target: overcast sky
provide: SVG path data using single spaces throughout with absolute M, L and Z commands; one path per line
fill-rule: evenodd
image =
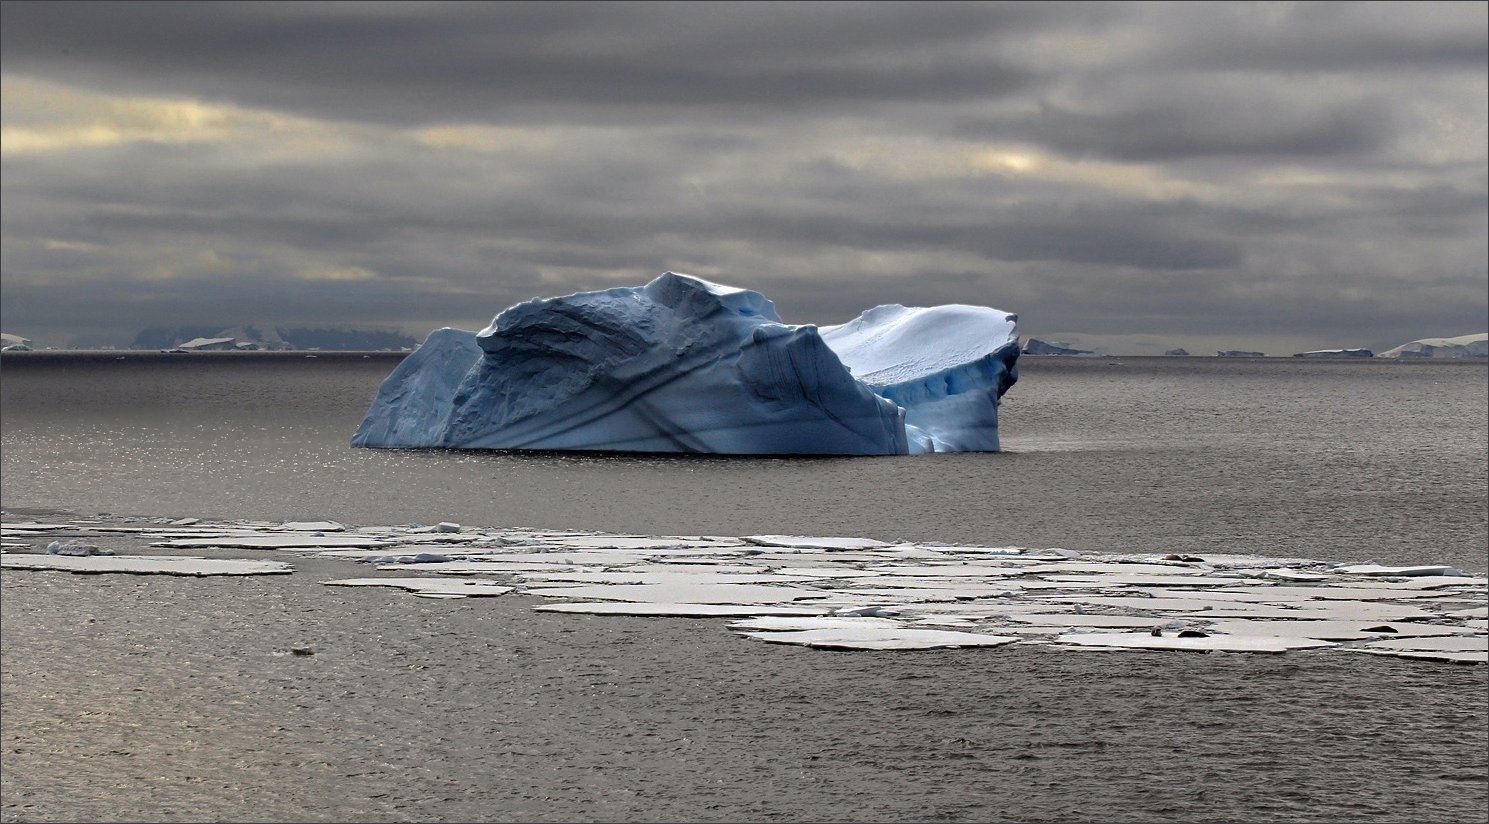
M 146 325 L 257 323 L 399 328 L 419 338 L 440 325 L 477 329 L 508 304 L 534 297 L 642 283 L 669 269 L 765 292 L 789 323 L 841 323 L 874 304 L 980 303 L 1019 313 L 1021 335 L 1096 344 L 1115 353 L 1252 349 L 1274 354 L 1333 347 L 1387 348 L 1415 338 L 1483 332 L 1489 326 L 1486 3 L 1261 4 L 607 3 L 4 3 L 1 7 L 0 325 L 43 344 L 128 341 Z

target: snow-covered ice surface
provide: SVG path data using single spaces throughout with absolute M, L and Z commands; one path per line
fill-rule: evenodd
M 437 330 L 385 380 L 351 443 L 356 447 L 424 447 L 756 454 L 888 455 L 938 451 L 996 451 L 998 400 L 1017 379 L 1016 316 L 995 309 L 959 305 L 919 308 L 880 306 L 841 326 L 787 325 L 764 295 L 669 271 L 646 285 L 534 300 L 505 309 L 479 334 L 450 328 Z
M 121 573 L 126 574 L 160 574 L 198 577 L 285 574 L 293 573 L 292 565 L 281 561 L 237 559 L 212 559 L 177 556 L 131 556 L 125 555 L 95 556 L 40 555 L 7 553 L 0 560 L 0 568 L 7 570 L 51 570 L 85 574 Z
M 1425 338 L 1406 343 L 1381 353 L 1376 356 L 1382 358 L 1445 358 L 1454 359 L 1489 356 L 1489 333 L 1479 333 L 1447 338 Z
M 124 533 L 163 549 L 265 549 L 359 562 L 387 575 L 324 581 L 331 586 L 396 588 L 422 598 L 455 599 L 504 595 L 531 596 L 534 610 L 573 614 L 743 619 L 728 626 L 744 639 L 828 649 L 897 650 L 1037 644 L 1053 650 L 1089 649 L 1212 652 L 1358 651 L 1401 658 L 1473 663 L 1485 661 L 1487 579 L 1447 566 L 1394 567 L 1222 554 L 1174 557 L 1140 553 L 1078 555 L 1065 550 L 899 543 L 845 535 L 651 536 L 474 527 L 362 526 L 324 534 L 341 524 L 179 521 L 134 525 L 84 519 L 73 523 L 5 522 L 4 534 L 101 545 Z M 3 554 L 3 569 L 212 575 L 288 573 L 291 565 L 278 561 L 161 556 L 70 556 L 46 554 L 37 544 L 29 552 Z
M 1014 315 L 991 308 L 956 304 L 925 308 L 888 305 L 872 308 L 846 324 L 820 328 L 821 337 L 858 379 L 905 410 L 905 425 L 913 452 L 999 451 L 998 401 L 1017 379 L 1018 343 Z

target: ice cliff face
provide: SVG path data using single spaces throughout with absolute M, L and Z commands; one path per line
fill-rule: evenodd
M 772 303 L 760 294 L 669 272 L 643 287 L 614 289 L 531 301 L 506 309 L 480 334 L 447 328 L 436 331 L 386 379 L 351 443 L 355 446 L 591 450 L 741 454 L 893 454 L 937 450 L 997 450 L 996 410 L 998 399 L 1016 379 L 1013 315 L 978 307 L 878 307 L 850 323 L 825 329 L 782 324 Z

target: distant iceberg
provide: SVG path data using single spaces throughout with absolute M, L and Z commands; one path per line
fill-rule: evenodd
M 1023 353 L 1031 355 L 1057 355 L 1068 356 L 1094 354 L 1092 350 L 1083 350 L 1066 346 L 1058 342 L 1052 343 L 1031 337 L 1023 347 Z
M 1373 358 L 1372 350 L 1361 348 L 1354 349 L 1341 349 L 1313 350 L 1294 354 L 1293 357 L 1299 358 L 1324 359 Z
M 998 451 L 997 410 L 1001 397 L 1017 379 L 1018 346 L 1014 315 L 994 309 L 961 305 L 915 308 L 880 305 L 846 324 L 821 328 L 783 324 L 771 301 L 760 294 L 669 271 L 646 285 L 532 300 L 506 309 L 481 333 L 448 328 L 437 330 L 384 381 L 351 445 L 384 448 L 426 447 L 752 454 L 888 455 L 941 451 Z
M 1224 351 L 1217 351 L 1216 357 L 1251 358 L 1256 358 L 1265 357 L 1264 353 L 1255 351 L 1235 350 L 1226 350 Z
M 237 343 L 236 339 L 231 337 L 223 337 L 211 338 L 199 337 L 180 344 L 177 348 L 190 352 L 195 351 L 233 350 Z
M 1376 357 L 1385 358 L 1427 358 L 1450 359 L 1489 357 L 1489 333 L 1479 333 L 1449 338 L 1429 338 L 1412 341 L 1381 353 Z

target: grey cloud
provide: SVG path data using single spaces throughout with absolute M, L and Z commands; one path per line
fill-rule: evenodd
M 1152 15 L 1153 21 L 1182 27 L 1187 36 L 1170 40 L 1170 46 L 1155 54 L 1153 65 L 1194 70 L 1287 74 L 1311 72 L 1392 72 L 1440 69 L 1481 71 L 1489 57 L 1489 21 L 1484 4 L 1472 2 L 1413 3 L 1307 2 L 1292 4 L 1210 4 L 1210 9 L 1182 8 L 1178 3 Z
M 1046 105 L 1035 115 L 1000 121 L 975 120 L 961 124 L 960 131 L 972 139 L 1015 139 L 1031 141 L 1071 155 L 1093 155 L 1133 161 L 1176 160 L 1220 156 L 1268 157 L 1277 156 L 1329 156 L 1367 152 L 1383 146 L 1394 134 L 1388 106 L 1356 104 L 1321 110 L 1306 109 L 1274 100 L 1216 100 L 1212 98 L 1179 104 L 1167 100 L 1109 112 L 1083 113 Z
M 107 3 L 8 3 L 1 41 L 5 71 L 69 77 L 116 88 L 158 88 L 346 119 L 391 122 L 502 120 L 514 116 L 594 119 L 609 111 L 623 117 L 679 111 L 703 104 L 719 111 L 785 110 L 894 101 L 962 100 L 1008 93 L 1031 82 L 1031 73 L 1001 61 L 995 51 L 967 47 L 981 37 L 1010 33 L 1053 17 L 1054 12 L 1021 5 L 949 4 L 929 13 L 913 4 L 710 4 L 522 3 L 432 4 L 358 14 L 318 4 L 122 4 Z
M 537 296 L 640 282 L 670 267 L 765 291 L 791 322 L 842 322 L 873 303 L 986 303 L 1020 313 L 1025 332 L 1237 334 L 1236 347 L 1266 349 L 1267 337 L 1308 334 L 1324 346 L 1393 345 L 1418 336 L 1474 331 L 1486 312 L 1486 160 L 1471 138 L 1484 130 L 1484 85 L 1482 9 L 1475 4 L 1333 6 L 1081 4 L 270 4 L 6 4 L 0 34 L 6 76 L 303 113 L 352 145 L 345 155 L 267 157 L 231 142 L 133 143 L 52 153 L 9 153 L 3 163 L 3 321 L 7 332 L 116 327 L 122 343 L 141 327 L 170 321 L 395 324 L 417 336 L 440 324 L 479 325 L 510 303 Z M 533 141 L 495 148 L 421 145 L 410 129 L 445 123 L 550 128 Z M 1061 161 L 1064 174 L 990 173 L 959 166 L 967 152 L 1002 142 L 1029 144 Z M 304 270 L 320 265 L 367 269 L 365 280 L 318 280 Z M 1098 176 L 1140 162 L 1137 184 Z M 876 140 L 884 146 L 861 163 L 847 156 Z M 1462 120 L 1452 130 L 1432 131 L 1442 112 Z M 191 255 L 211 251 L 216 263 L 195 270 Z M 155 262 L 175 268 L 168 278 L 146 272 Z

